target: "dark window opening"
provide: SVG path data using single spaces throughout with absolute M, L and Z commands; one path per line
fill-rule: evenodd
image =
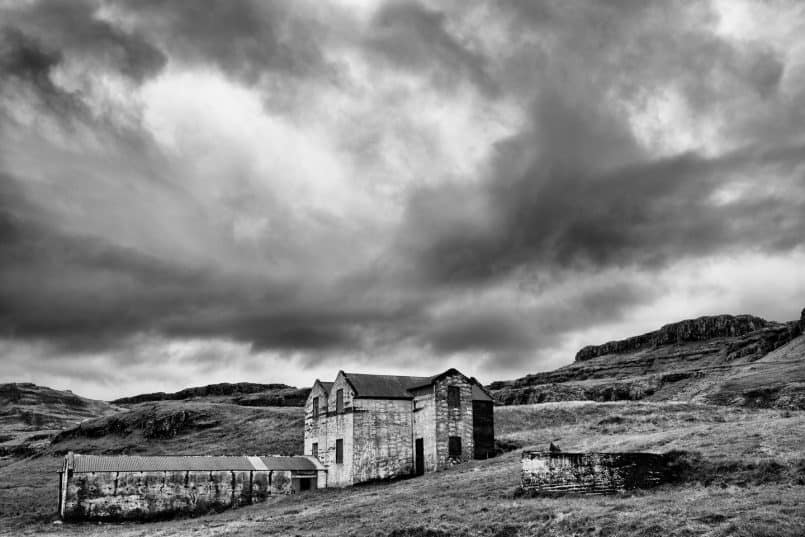
M 312 456 L 316 458 L 318 458 L 318 443 L 313 443 L 312 445 L 311 452 Z
M 341 439 L 337 439 L 336 442 L 336 463 L 339 464 L 343 463 L 343 440 Z
M 455 436 L 449 436 L 449 458 L 460 458 L 462 450 L 461 441 L 461 437 Z
M 299 485 L 300 491 L 306 491 L 311 490 L 311 481 L 313 481 L 309 478 L 303 478 L 299 480 Z
M 460 388 L 457 386 L 448 386 L 447 396 L 449 408 L 460 408 Z
M 313 419 L 317 419 L 319 416 L 319 398 L 314 396 L 313 401 Z
M 336 412 L 339 413 L 343 413 L 343 389 L 339 389 L 336 393 Z

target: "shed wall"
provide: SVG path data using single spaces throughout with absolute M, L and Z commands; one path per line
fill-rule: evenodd
M 179 514 L 200 514 L 213 510 L 219 510 L 264 501 L 270 493 L 287 492 L 276 487 L 269 489 L 272 471 L 161 471 L 157 472 L 103 472 L 71 473 L 67 476 L 63 502 L 59 509 L 66 520 L 144 520 L 167 517 Z

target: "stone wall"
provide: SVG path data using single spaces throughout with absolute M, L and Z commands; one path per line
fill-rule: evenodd
M 666 460 L 662 455 L 646 453 L 577 453 L 531 452 L 527 451 L 522 454 L 522 468 L 521 487 L 527 491 L 550 494 L 561 493 L 606 494 L 634 488 L 647 488 L 661 484 L 668 479 Z
M 304 455 L 313 455 L 312 447 L 314 443 L 318 444 L 319 455 L 319 459 L 322 460 L 322 453 L 327 451 L 328 441 L 327 429 L 328 401 L 328 394 L 322 388 L 320 384 L 315 383 L 305 404 L 304 445 Z M 316 419 L 313 418 L 313 399 L 318 396 L 319 406 L 319 413 Z
M 319 460 L 328 470 L 328 486 L 334 486 L 339 487 L 353 484 L 353 470 L 352 465 L 354 416 L 353 411 L 354 392 L 341 372 L 331 387 L 327 404 L 328 410 L 327 416 L 322 423 L 326 428 L 326 445 L 319 444 Z M 343 442 L 343 463 L 336 463 L 336 442 L 340 438 Z M 343 389 L 343 413 L 337 413 L 336 398 L 338 389 Z
M 426 386 L 414 391 L 413 408 L 413 430 L 414 450 L 416 439 L 423 439 L 423 450 L 424 472 L 431 472 L 437 470 L 437 450 L 436 435 L 435 402 L 434 391 L 432 386 Z M 416 458 L 413 463 L 416 464 Z
M 257 471 L 169 471 L 147 472 L 105 472 L 69 473 L 64 482 L 62 516 L 67 520 L 144 520 L 164 518 L 181 514 L 201 514 L 263 501 L 272 493 L 292 493 L 289 478 L 287 487 L 282 486 L 283 479 L 273 479 L 273 475 L 281 472 Z
M 472 387 L 465 377 L 458 373 L 443 376 L 434 383 L 434 391 L 436 427 L 436 455 L 437 471 L 455 464 L 471 460 L 474 452 Z M 457 386 L 460 390 L 460 406 L 456 408 L 449 408 L 448 401 L 448 386 Z M 449 454 L 449 439 L 452 435 L 461 438 L 461 457 L 451 458 Z
M 412 417 L 411 400 L 372 399 L 354 399 L 353 404 L 353 440 L 352 461 L 353 483 L 363 482 L 380 479 L 388 479 L 413 473 L 414 459 L 412 441 Z

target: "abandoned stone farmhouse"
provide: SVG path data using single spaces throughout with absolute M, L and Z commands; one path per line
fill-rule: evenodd
M 454 368 L 431 377 L 375 375 L 339 372 L 333 382 L 316 381 L 307 400 L 305 410 L 304 453 L 318 459 L 327 470 L 327 487 L 341 487 L 363 482 L 441 470 L 453 464 L 476 458 L 488 458 L 494 455 L 494 438 L 493 399 L 477 380 L 467 377 Z

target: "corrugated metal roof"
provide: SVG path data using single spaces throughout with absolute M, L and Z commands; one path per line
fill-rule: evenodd
M 407 389 L 414 386 L 429 384 L 430 377 L 399 376 L 389 375 L 379 375 L 348 373 L 344 374 L 357 393 L 356 397 L 398 398 L 411 399 L 412 395 Z
M 107 471 L 120 472 L 163 471 L 234 471 L 271 470 L 312 470 L 319 469 L 316 464 L 307 457 L 286 457 L 282 456 L 270 457 L 260 457 L 259 459 L 266 467 L 251 462 L 248 457 L 234 456 L 103 456 L 74 454 L 73 468 L 75 472 L 103 472 Z

